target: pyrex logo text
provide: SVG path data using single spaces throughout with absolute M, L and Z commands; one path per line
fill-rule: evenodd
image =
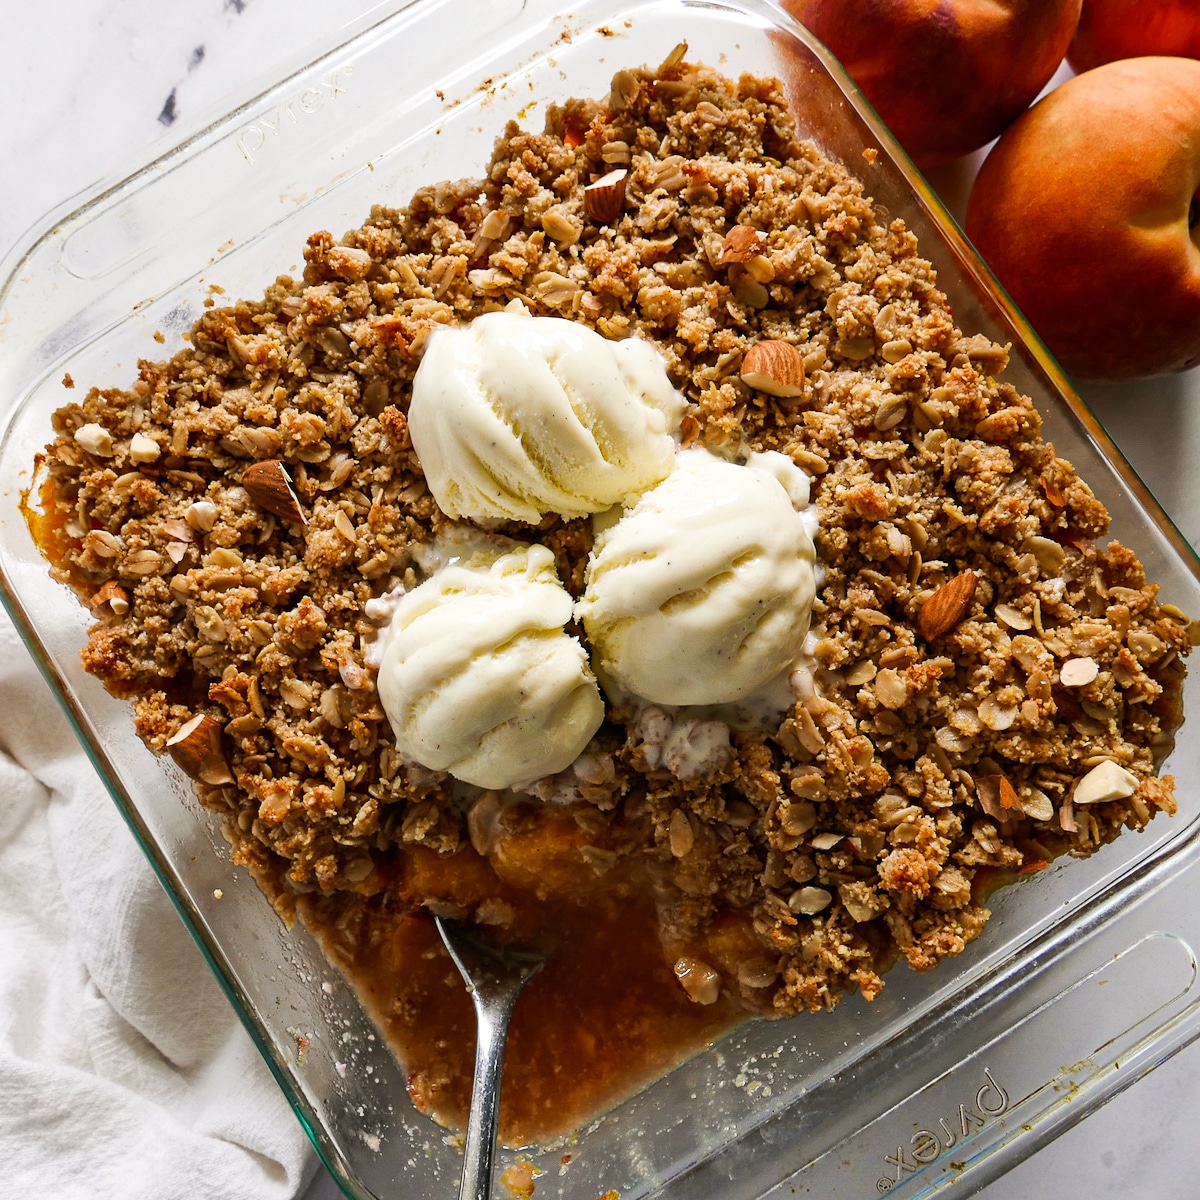
M 932 1163 L 962 1140 L 969 1138 L 989 1120 L 1004 1113 L 1009 1108 L 1010 1096 L 994 1077 L 990 1069 L 984 1068 L 985 1083 L 978 1089 L 974 1107 L 964 1103 L 948 1115 L 940 1117 L 931 1127 L 918 1129 L 909 1140 L 909 1146 L 898 1145 L 894 1154 L 884 1155 L 884 1161 L 894 1173 L 881 1176 L 877 1183 L 879 1193 L 887 1192 L 909 1175 Z
M 345 79 L 354 73 L 354 63 L 345 63 L 320 80 L 320 86 L 310 86 L 266 116 L 260 118 L 243 129 L 237 139 L 237 148 L 248 163 L 253 164 L 256 156 L 272 137 L 278 136 L 287 121 L 294 126 L 303 118 L 317 113 L 328 103 L 346 91 Z

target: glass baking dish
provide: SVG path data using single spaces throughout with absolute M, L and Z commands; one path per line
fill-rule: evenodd
M 448 1196 L 461 1163 L 457 1140 L 412 1109 L 401 1071 L 346 986 L 303 930 L 286 931 L 246 871 L 231 868 L 215 819 L 200 809 L 180 773 L 142 747 L 125 704 L 111 698 L 79 665 L 88 617 L 69 590 L 52 583 L 19 509 L 68 373 L 85 386 L 126 386 L 140 357 L 161 357 L 155 331 L 172 340 L 194 322 L 210 295 L 255 296 L 279 272 L 297 272 L 308 233 L 356 227 L 374 203 L 402 204 L 418 185 L 480 173 L 508 118 L 538 125 L 547 101 L 606 93 L 615 69 L 662 60 L 676 43 L 728 73 L 786 74 L 801 129 L 866 180 L 869 194 L 916 231 L 964 330 L 1013 344 L 1007 379 L 1034 398 L 1059 453 L 1072 460 L 1113 514 L 1112 533 L 1136 549 L 1167 602 L 1200 613 L 1200 565 L 835 61 L 782 12 L 759 0 L 595 0 L 562 12 L 555 0 L 428 0 L 380 7 L 377 20 L 180 146 L 52 222 L 12 253 L 0 274 L 0 385 L 10 409 L 0 446 L 0 574 L 5 602 L 115 799 L 335 1178 L 351 1197 Z M 897 967 L 874 1005 L 852 997 L 831 1014 L 747 1025 L 558 1146 L 504 1155 L 533 1162 L 539 1196 L 751 1197 L 970 1194 L 1200 1034 L 1194 946 L 1200 945 L 1200 915 L 1185 899 L 1198 874 L 1200 747 L 1185 731 L 1165 767 L 1179 778 L 1180 811 L 1082 861 L 1065 860 L 992 898 L 993 919 L 975 944 L 925 977 Z M 1185 684 L 1185 711 L 1200 703 L 1196 673 Z

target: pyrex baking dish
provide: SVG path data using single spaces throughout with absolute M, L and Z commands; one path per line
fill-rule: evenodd
M 1113 514 L 1113 534 L 1134 547 L 1170 603 L 1200 613 L 1200 570 L 1189 549 L 1119 456 L 835 62 L 782 14 L 758 0 L 724 3 L 594 1 L 560 13 L 552 0 L 427 0 L 402 6 L 25 243 L 4 267 L 0 384 L 12 409 L 0 446 L 0 564 L 5 600 L 113 794 L 334 1175 L 351 1196 L 446 1196 L 461 1162 L 455 1141 L 411 1108 L 402 1073 L 345 986 L 302 930 L 285 931 L 247 873 L 230 868 L 219 832 L 175 769 L 141 746 L 125 705 L 108 697 L 78 663 L 88 618 L 68 591 L 51 582 L 18 508 L 68 372 L 83 385 L 128 384 L 138 357 L 160 357 L 213 293 L 254 296 L 279 272 L 298 271 L 307 234 L 357 226 L 373 202 L 401 204 L 417 185 L 481 172 L 493 140 L 510 116 L 537 125 L 547 100 L 605 93 L 616 68 L 661 60 L 676 42 L 727 72 L 791 73 L 793 103 L 804 130 L 865 178 L 872 196 L 916 230 L 964 329 L 1014 344 L 1007 379 L 1036 400 L 1060 454 L 1073 460 Z M 832 1014 L 746 1026 L 570 1140 L 527 1155 L 539 1170 L 537 1194 L 649 1196 L 930 1195 L 952 1185 L 965 1196 L 1199 1034 L 1194 952 L 1200 921 L 1183 899 L 1197 867 L 1199 750 L 1186 727 L 1165 768 L 1178 776 L 1181 812 L 1082 861 L 1066 860 L 993 898 L 994 919 L 973 946 L 926 977 L 897 967 L 874 1005 L 851 998 Z M 1183 699 L 1190 714 L 1200 685 L 1191 679 Z

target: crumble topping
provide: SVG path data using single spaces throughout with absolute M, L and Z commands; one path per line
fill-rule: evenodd
M 636 859 L 653 881 L 663 944 L 683 989 L 702 1005 L 726 994 L 745 1010 L 782 1015 L 830 1006 L 849 989 L 874 998 L 895 958 L 921 971 L 962 950 L 984 927 L 987 881 L 1040 869 L 1063 851 L 1081 855 L 1175 807 L 1172 778 L 1154 775 L 1177 727 L 1189 620 L 1157 597 L 1133 551 L 1104 539 L 1109 515 L 1074 469 L 1043 440 L 1034 406 L 1003 380 L 1007 348 L 958 329 L 910 230 L 872 205 L 860 182 L 797 132 L 777 81 L 719 74 L 678 60 L 661 71 L 619 71 L 608 101 L 573 100 L 550 109 L 544 133 L 507 126 L 484 176 L 421 188 L 405 210 L 377 208 L 339 243 L 326 231 L 309 238 L 303 279 L 278 278 L 261 299 L 208 310 L 172 360 L 142 363 L 131 389 L 94 390 L 55 414 L 41 543 L 97 616 L 82 659 L 113 693 L 132 700 L 138 732 L 155 752 L 200 713 L 220 727 L 195 784 L 202 803 L 223 815 L 235 860 L 254 869 L 286 916 L 302 898 L 353 908 L 393 890 L 501 925 L 514 887 L 563 898 L 510 849 L 552 804 L 556 842 L 540 861 L 593 888 Z M 737 728 L 705 712 L 610 703 L 601 730 L 571 767 L 520 796 L 466 795 L 447 777 L 401 757 L 373 686 L 379 598 L 425 579 L 423 558 L 450 523 L 431 498 L 406 423 L 413 378 L 429 334 L 516 301 L 619 340 L 636 335 L 656 345 L 688 406 L 681 420 L 684 444 L 784 454 L 810 475 L 824 575 L 812 608 L 811 668 L 795 672 L 787 716 L 766 728 Z M 547 516 L 537 527 L 502 523 L 495 532 L 550 547 L 563 585 L 578 599 L 592 542 L 591 522 Z M 785 387 L 763 389 L 763 364 L 745 365 L 749 350 L 764 341 L 795 348 Z M 504 886 L 482 900 L 463 883 L 468 856 L 491 865 Z

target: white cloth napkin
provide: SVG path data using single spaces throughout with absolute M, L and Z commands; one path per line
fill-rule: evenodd
M 4 612 L 0 609 L 0 1164 L 0 1198 L 75 1200 L 290 1200 L 305 1186 L 316 1164 L 305 1135 L 89 763 Z

